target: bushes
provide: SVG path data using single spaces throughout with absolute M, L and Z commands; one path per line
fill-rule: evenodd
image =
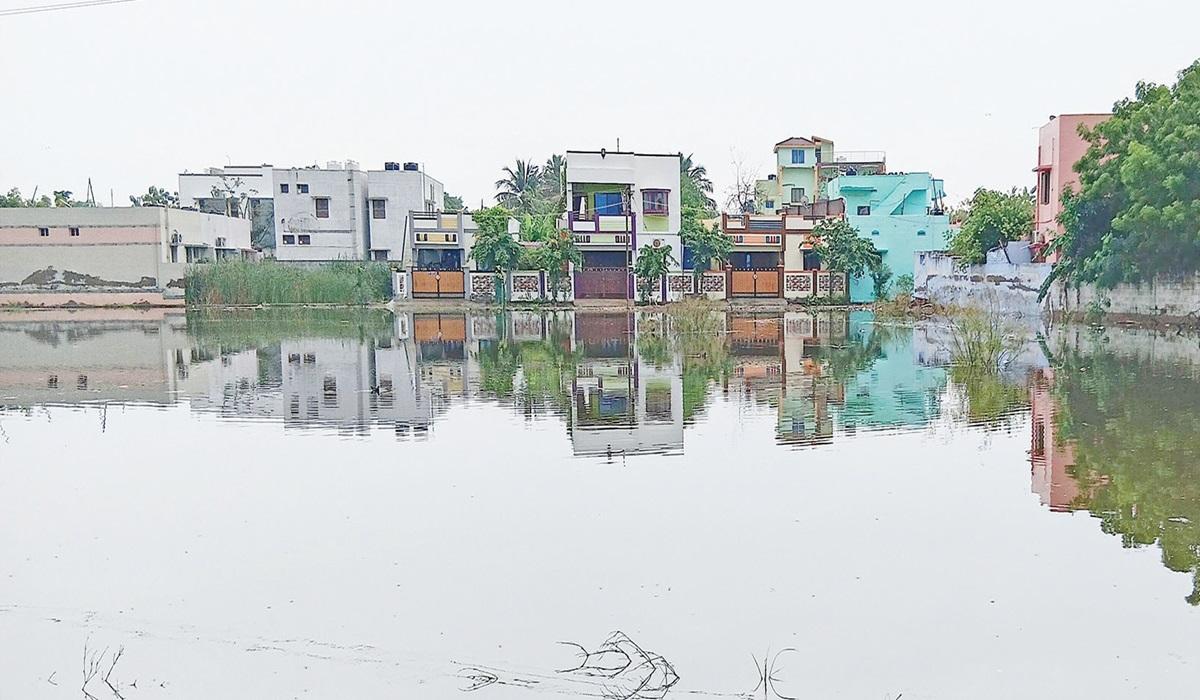
M 392 295 L 390 267 L 384 263 L 356 262 L 335 262 L 309 268 L 273 262 L 225 261 L 190 267 L 186 281 L 185 295 L 188 305 L 241 305 L 319 303 L 357 305 L 388 301 Z

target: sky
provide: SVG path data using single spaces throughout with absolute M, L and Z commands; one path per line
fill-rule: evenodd
M 944 179 L 951 202 L 965 198 L 977 187 L 1033 186 L 1037 128 L 1052 114 L 1107 111 L 1141 80 L 1167 83 L 1200 56 L 1200 3 L 1169 0 L 1130 2 L 1064 0 L 787 2 L 539 2 L 393 2 L 282 0 L 139 0 L 119 5 L 0 17 L 0 64 L 6 77 L 0 90 L 0 190 L 71 190 L 81 198 L 91 177 L 99 203 L 123 203 L 152 184 L 177 189 L 177 173 L 228 164 L 312 165 L 351 158 L 374 170 L 387 161 L 416 161 L 471 205 L 491 201 L 501 168 L 519 158 L 537 161 L 567 149 L 615 149 L 690 153 L 710 171 L 721 200 L 733 184 L 734 159 L 763 177 L 772 170 L 772 145 L 786 137 L 817 135 L 834 140 L 837 150 L 885 150 L 892 171 L 929 171 Z M 0 12 L 51 0 L 0 0 Z

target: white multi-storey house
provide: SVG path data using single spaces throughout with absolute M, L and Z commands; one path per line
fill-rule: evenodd
M 562 227 L 572 235 L 584 258 L 574 273 L 575 298 L 634 298 L 632 268 L 639 250 L 648 245 L 653 247 L 670 246 L 676 261 L 674 268 L 678 272 L 682 253 L 681 241 L 680 156 L 676 154 L 646 154 L 602 150 L 598 151 L 566 151 L 567 210 Z

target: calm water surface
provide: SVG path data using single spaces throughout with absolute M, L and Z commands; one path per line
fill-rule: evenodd
M 970 377 L 948 365 L 946 328 L 879 324 L 868 314 L 695 315 L 547 313 L 413 315 L 382 312 L 266 312 L 188 317 L 158 311 L 0 313 L 0 698 L 72 698 L 115 698 L 105 679 L 125 698 L 690 698 L 1192 698 L 1200 684 L 1200 351 L 1196 338 L 1070 329 L 1048 332 L 999 377 Z

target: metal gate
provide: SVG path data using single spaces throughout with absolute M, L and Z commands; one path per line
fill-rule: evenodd
M 779 270 L 777 268 L 767 269 L 731 270 L 731 295 L 735 297 L 761 297 L 776 298 L 780 296 Z
M 414 270 L 412 274 L 412 293 L 415 298 L 463 298 L 465 287 L 465 273 L 461 270 Z
M 627 299 L 629 295 L 629 275 L 628 268 L 622 267 L 613 268 L 589 268 L 577 269 L 574 276 L 574 293 L 576 299 Z

